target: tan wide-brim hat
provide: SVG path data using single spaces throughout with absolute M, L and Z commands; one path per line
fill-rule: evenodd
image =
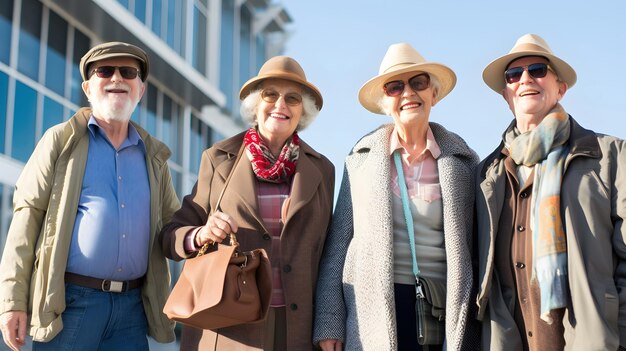
M 504 75 L 504 73 L 510 63 L 519 58 L 529 56 L 542 56 L 549 60 L 550 65 L 555 71 L 560 80 L 566 83 L 570 89 L 576 83 L 577 77 L 575 70 L 565 61 L 554 55 L 554 54 L 545 40 L 536 34 L 525 34 L 517 40 L 515 44 L 508 54 L 496 59 L 486 66 L 483 72 L 483 80 L 490 88 L 500 94 L 506 85 Z
M 318 110 L 321 110 L 323 103 L 323 98 L 318 88 L 308 81 L 303 69 L 295 59 L 287 56 L 275 56 L 266 61 L 259 71 L 258 75 L 248 80 L 242 87 L 240 91 L 240 100 L 242 100 L 258 87 L 261 82 L 267 79 L 283 79 L 300 84 L 312 95 L 315 100 Z
M 133 58 L 139 61 L 141 68 L 140 76 L 141 80 L 145 82 L 149 73 L 149 65 L 150 67 L 148 56 L 144 50 L 134 45 L 122 42 L 107 42 L 95 46 L 88 51 L 80 60 L 80 72 L 83 79 L 85 81 L 89 79 L 89 73 L 90 65 L 95 62 L 106 59 L 120 57 L 126 57 Z
M 372 112 L 378 114 L 386 114 L 378 105 L 384 94 L 383 85 L 392 77 L 408 72 L 424 72 L 437 79 L 440 83 L 440 88 L 437 94 L 437 101 L 439 101 L 452 91 L 456 83 L 456 75 L 451 69 L 442 64 L 428 61 L 422 56 L 410 45 L 406 43 L 399 43 L 390 45 L 380 65 L 379 74 L 365 83 L 361 88 L 358 95 L 359 101 L 363 107 Z

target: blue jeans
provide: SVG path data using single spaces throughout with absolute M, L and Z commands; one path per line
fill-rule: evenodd
M 71 351 L 87 350 L 100 351 L 125 351 L 149 351 L 147 336 L 147 322 L 142 301 L 140 288 L 134 289 L 124 293 L 105 292 L 72 284 L 66 283 L 65 288 L 66 309 L 62 314 L 63 330 L 49 342 L 33 342 L 33 351 Z

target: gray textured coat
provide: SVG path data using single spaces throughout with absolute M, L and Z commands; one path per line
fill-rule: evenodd
M 338 339 L 343 341 L 347 350 L 397 350 L 396 312 L 394 307 L 392 201 L 390 169 L 389 142 L 393 127 L 390 123 L 375 130 L 358 141 L 346 159 L 343 179 L 331 227 L 325 246 L 322 258 L 316 296 L 316 312 L 314 326 L 314 339 L 316 343 L 324 339 Z M 447 262 L 447 296 L 446 341 L 448 350 L 472 349 L 475 345 L 473 337 L 479 336 L 469 327 L 474 325 L 474 317 L 469 315 L 473 302 L 474 286 L 471 254 L 473 206 L 474 197 L 473 172 L 479 158 L 459 136 L 434 123 L 429 124 L 442 153 L 437 161 L 442 193 L 445 243 Z

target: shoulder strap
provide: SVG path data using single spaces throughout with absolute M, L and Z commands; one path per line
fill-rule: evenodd
M 398 149 L 394 153 L 394 157 L 395 165 L 397 170 L 398 178 L 398 183 L 400 190 L 402 201 L 404 214 L 407 227 L 407 231 L 409 239 L 411 251 L 413 268 L 413 272 L 417 280 L 419 273 L 419 269 L 417 263 L 415 247 L 414 228 L 413 223 L 413 219 L 412 214 L 410 210 L 408 196 L 407 186 L 405 180 L 403 169 L 400 157 L 400 153 Z
M 223 188 L 219 196 L 216 204 L 215 207 L 216 210 L 220 210 L 220 204 L 223 196 L 232 176 L 237 165 L 242 155 L 245 148 L 245 143 L 244 145 L 243 141 L 241 146 L 234 164 L 230 171 Z

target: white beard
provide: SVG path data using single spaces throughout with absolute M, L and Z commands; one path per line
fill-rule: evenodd
M 95 115 L 107 121 L 116 121 L 125 122 L 129 121 L 133 112 L 138 104 L 139 100 L 135 101 L 129 96 L 122 105 L 114 101 L 109 101 L 109 96 L 103 95 L 93 94 L 89 100 Z

